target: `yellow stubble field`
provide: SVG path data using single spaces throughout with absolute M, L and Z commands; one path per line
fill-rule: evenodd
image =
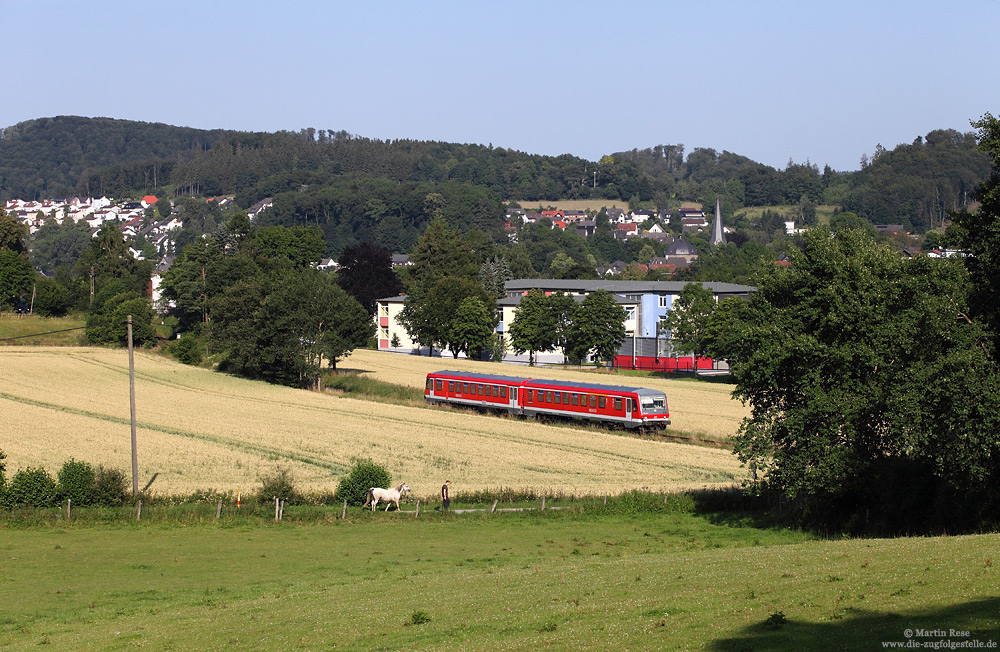
M 300 490 L 331 491 L 355 458 L 369 458 L 386 466 L 395 480 L 409 482 L 418 497 L 433 495 L 446 477 L 457 490 L 520 488 L 579 495 L 601 495 L 642 487 L 655 491 L 721 486 L 741 481 L 746 472 L 727 450 L 619 436 L 608 432 L 542 425 L 529 421 L 448 410 L 398 406 L 247 381 L 200 368 L 189 367 L 152 353 L 135 353 L 139 485 L 159 494 L 183 494 L 199 490 L 254 491 L 263 477 L 281 466 L 290 470 Z M 43 467 L 54 475 L 68 458 L 131 470 L 128 353 L 115 349 L 0 347 L 0 412 L 3 416 L 0 447 L 7 456 L 8 476 L 21 467 Z M 360 350 L 341 364 L 398 383 L 423 385 L 419 362 L 442 368 L 441 361 Z

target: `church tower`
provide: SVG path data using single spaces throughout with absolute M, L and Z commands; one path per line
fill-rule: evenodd
M 712 233 L 710 239 L 710 244 L 713 245 L 726 243 L 722 221 L 720 202 L 717 196 L 715 211 L 715 216 L 712 227 Z

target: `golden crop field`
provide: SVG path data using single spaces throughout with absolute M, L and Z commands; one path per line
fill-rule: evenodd
M 254 382 L 180 364 L 150 352 L 135 353 L 139 486 L 167 496 L 201 490 L 255 491 L 262 476 L 271 474 L 280 466 L 290 470 L 300 490 L 332 490 L 355 458 L 369 458 L 386 466 L 395 480 L 409 482 L 417 497 L 434 495 L 444 479 L 451 479 L 455 492 L 506 487 L 580 495 L 610 494 L 641 487 L 656 491 L 731 484 L 746 474 L 729 451 L 614 435 L 608 432 L 542 425 L 529 421 L 443 409 L 390 405 Z M 54 475 L 68 458 L 131 470 L 127 351 L 117 349 L 2 347 L 0 351 L 0 411 L 5 417 L 0 442 L 10 474 L 23 467 L 43 467 Z M 424 382 L 415 366 L 419 357 L 358 351 L 341 366 L 365 370 L 398 383 Z M 396 365 L 409 368 L 405 373 L 392 371 Z M 441 368 L 440 358 L 430 362 Z
M 627 201 L 606 199 L 589 199 L 585 200 L 563 200 L 517 201 L 526 212 L 534 212 L 540 206 L 547 210 L 553 209 L 558 210 L 575 210 L 599 212 L 603 208 L 611 208 L 616 207 L 628 211 L 629 206 Z
M 541 366 L 533 367 L 505 364 L 434 358 L 357 349 L 340 367 L 344 369 L 354 369 L 372 374 L 377 380 L 414 387 L 424 387 L 426 373 L 447 369 L 513 376 L 532 377 L 572 381 L 646 387 L 663 391 L 667 396 L 672 425 L 667 430 L 673 434 L 692 435 L 716 441 L 726 441 L 734 435 L 744 417 L 749 415 L 749 409 L 731 397 L 734 385 L 722 383 L 700 383 L 687 379 L 666 379 L 654 377 L 635 377 Z

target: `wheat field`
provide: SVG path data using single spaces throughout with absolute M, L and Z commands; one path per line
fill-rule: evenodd
M 369 458 L 386 466 L 395 480 L 409 482 L 417 497 L 434 495 L 444 479 L 451 479 L 455 492 L 508 487 L 577 495 L 609 494 L 642 487 L 657 491 L 730 485 L 746 475 L 732 454 L 724 450 L 620 436 L 608 432 L 542 425 L 529 421 L 448 410 L 391 405 L 249 381 L 179 363 L 148 351 L 135 354 L 139 487 L 164 496 L 200 491 L 255 491 L 262 476 L 287 467 L 300 490 L 330 491 L 356 458 Z M 20 468 L 43 467 L 53 474 L 70 458 L 131 471 L 128 352 L 115 349 L 0 347 L 0 411 L 4 416 L 0 448 L 7 456 L 8 476 Z M 418 358 L 359 350 L 342 364 L 397 383 L 423 384 Z

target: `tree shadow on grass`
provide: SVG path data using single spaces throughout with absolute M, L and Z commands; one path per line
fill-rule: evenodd
M 792 615 L 776 612 L 754 625 L 746 627 L 734 637 L 712 641 L 706 648 L 716 652 L 742 652 L 822 650 L 866 651 L 888 649 L 1000 649 L 1000 597 L 955 604 L 949 607 L 924 609 L 898 613 L 880 613 L 846 608 L 842 614 L 832 615 L 828 621 L 818 623 L 797 621 Z

